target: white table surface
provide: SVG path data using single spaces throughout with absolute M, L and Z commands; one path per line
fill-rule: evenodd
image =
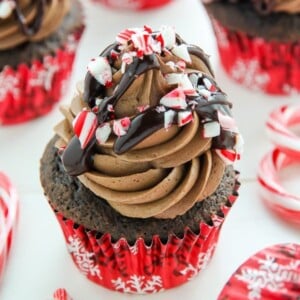
M 147 299 L 167 300 L 171 299 L 214 300 L 233 271 L 251 255 L 263 248 L 274 244 L 286 242 L 300 242 L 299 230 L 279 220 L 266 209 L 259 198 L 256 177 L 259 161 L 263 154 L 272 147 L 265 134 L 264 125 L 268 113 L 280 104 L 298 102 L 300 95 L 289 98 L 267 96 L 244 89 L 229 79 L 219 65 L 215 42 L 208 19 L 199 0 L 175 0 L 173 3 L 160 9 L 137 13 L 116 11 L 86 3 L 85 8 L 87 27 L 78 54 L 69 91 L 62 101 L 68 104 L 76 82 L 84 77 L 88 60 L 98 55 L 105 46 L 113 41 L 116 34 L 124 28 L 148 25 L 158 29 L 162 23 L 174 25 L 177 31 L 188 42 L 200 45 L 211 57 L 218 82 L 234 104 L 234 113 L 245 140 L 245 151 L 242 160 L 237 166 L 241 173 L 241 182 L 240 197 L 232 209 L 223 227 L 217 249 L 209 266 L 192 281 L 180 287 L 158 294 L 146 296 L 132 296 L 109 291 L 90 282 L 78 272 L 67 252 L 60 229 L 44 197 L 39 181 L 39 160 L 46 144 L 53 134 L 52 128 L 62 118 L 57 107 L 47 116 L 23 125 L 0 128 L 0 169 L 10 177 L 17 187 L 20 198 L 20 216 L 18 229 L 0 291 L 0 300 L 37 300 L 50 299 L 55 289 L 59 287 L 65 287 L 75 300 L 90 300 Z M 293 177 L 289 171 L 283 174 L 284 183 L 294 192 L 300 192 L 300 187 L 296 183 L 300 168 L 294 168 Z

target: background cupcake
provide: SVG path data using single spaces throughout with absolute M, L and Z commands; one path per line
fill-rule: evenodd
M 170 27 L 163 27 L 157 32 L 146 26 L 142 28 L 127 29 L 118 34 L 116 42 L 106 48 L 100 56 L 90 61 L 84 85 L 78 85 L 78 91 L 70 106 L 61 108 L 65 119 L 55 127 L 56 135 L 48 144 L 41 160 L 40 175 L 45 194 L 58 219 L 63 230 L 68 247 L 74 261 L 83 274 L 93 281 L 108 288 L 122 292 L 137 293 L 152 293 L 182 284 L 193 277 L 206 266 L 215 250 L 221 226 L 236 197 L 238 188 L 237 173 L 231 164 L 240 156 L 242 140 L 230 111 L 231 105 L 226 96 L 216 84 L 206 54 L 198 47 L 186 44 Z
M 300 92 L 300 63 L 299 59 L 300 51 L 300 0 L 256 0 L 234 1 L 226 0 L 222 1 L 216 0 L 203 0 L 212 22 L 217 40 L 221 61 L 226 71 L 233 79 L 247 87 L 254 90 L 260 90 L 267 93 L 283 95 Z
M 71 70 L 75 55 L 76 47 L 83 30 L 82 9 L 80 4 L 77 0 L 51 1 L 40 1 L 23 0 L 19 1 L 9 0 L 2 0 L 0 4 L 0 124 L 13 124 L 25 121 L 43 115 L 51 110 L 53 106 L 60 98 Z

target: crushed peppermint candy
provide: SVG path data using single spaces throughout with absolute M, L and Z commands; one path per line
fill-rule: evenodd
M 192 120 L 193 122 L 193 115 L 191 111 L 180 111 L 178 114 L 178 125 L 179 127 L 184 126 L 191 122 Z
M 111 133 L 112 132 L 111 127 L 109 123 L 103 123 L 97 128 L 95 133 L 96 139 L 99 144 L 105 144 L 109 137 Z
M 166 129 L 168 128 L 173 124 L 175 116 L 176 116 L 176 112 L 175 111 L 170 109 L 171 110 L 166 111 L 164 114 L 164 128 Z
M 99 56 L 99 57 L 93 59 L 89 62 L 88 66 L 88 70 L 97 81 L 108 88 L 111 85 L 112 81 L 112 70 L 107 58 Z
M 83 109 L 76 117 L 73 121 L 73 127 L 75 135 L 78 137 L 81 144 L 82 149 L 84 149 L 87 145 L 94 135 L 95 131 L 97 127 L 97 118 L 96 114 L 90 111 L 84 110 Z
M 221 131 L 220 124 L 218 122 L 214 121 L 212 122 L 208 122 L 203 125 L 203 137 L 206 138 L 210 138 L 214 137 L 219 136 Z
M 160 104 L 173 109 L 183 109 L 187 108 L 186 96 L 185 95 L 184 91 L 181 87 L 177 87 L 179 88 L 176 88 L 164 96 L 160 99 Z
M 118 136 L 122 136 L 126 134 L 129 127 L 131 123 L 130 118 L 126 117 L 121 119 L 115 120 L 113 122 L 113 130 L 117 137 Z

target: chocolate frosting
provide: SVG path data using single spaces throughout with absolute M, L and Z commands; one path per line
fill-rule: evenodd
M 40 41 L 47 37 L 58 29 L 63 19 L 70 9 L 70 0 L 40 0 L 36 1 L 30 0 L 4 0 L 0 4 L 0 11 L 2 6 L 5 2 L 10 3 L 11 9 L 4 17 L 0 18 L 0 50 L 12 48 L 28 41 Z
M 151 46 L 156 49 L 155 41 L 160 40 L 160 32 L 153 32 L 148 30 L 134 29 L 127 41 L 114 43 L 102 52 L 96 68 L 89 68 L 84 84 L 78 85 L 78 91 L 70 106 L 61 108 L 65 118 L 54 130 L 60 137 L 57 146 L 62 153 L 62 159 L 65 169 L 70 175 L 77 176 L 83 184 L 101 198 L 105 199 L 115 209 L 125 216 L 137 218 L 173 218 L 184 213 L 195 204 L 213 193 L 218 186 L 225 170 L 225 159 L 220 153 L 227 150 L 238 154 L 237 143 L 239 136 L 230 112 L 231 105 L 227 98 L 214 81 L 207 57 L 200 48 L 186 44 L 178 35 L 173 45 L 166 45 L 159 50 L 146 52 L 148 47 L 138 48 L 134 43 L 133 34 L 147 36 L 146 40 L 153 38 Z M 105 140 L 101 133 L 104 128 L 114 128 L 107 136 Z M 221 130 L 218 134 L 210 134 L 211 128 L 215 126 Z M 126 63 L 124 58 L 133 53 L 133 57 Z M 107 76 L 108 65 L 112 71 L 112 77 Z M 179 91 L 186 93 L 182 99 Z M 165 40 L 162 45 L 167 44 L 168 36 Z M 177 103 L 178 98 L 185 101 Z M 100 69 L 100 76 L 96 71 Z M 182 57 L 186 59 L 184 63 Z
M 222 2 L 237 3 L 237 4 L 241 2 L 252 2 L 252 3 L 254 7 L 260 14 L 265 15 L 273 13 L 278 13 L 282 12 L 283 13 L 296 14 L 300 13 L 300 0 L 203 0 L 203 3 L 207 4 L 215 2 Z

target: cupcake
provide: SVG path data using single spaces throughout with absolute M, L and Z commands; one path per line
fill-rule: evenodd
M 26 121 L 48 113 L 59 100 L 69 78 L 75 55 L 75 51 L 83 30 L 82 9 L 80 3 L 76 0 L 53 1 L 13 0 L 2 0 L 0 4 L 0 124 L 14 124 Z
M 90 61 L 84 82 L 78 85 L 78 90 L 70 105 L 61 108 L 64 118 L 55 128 L 55 134 L 46 147 L 41 160 L 40 171 L 41 181 L 46 197 L 58 220 L 64 234 L 68 249 L 76 265 L 86 277 L 98 284 L 113 290 L 129 293 L 152 293 L 177 286 L 192 278 L 207 265 L 213 255 L 224 219 L 236 199 L 239 183 L 232 163 L 239 158 L 242 146 L 242 140 L 231 113 L 231 104 L 215 81 L 207 56 L 201 48 L 185 43 L 172 27 L 163 26 L 157 32 L 146 26 L 142 28 L 127 29 L 118 34 L 114 43 L 110 45 L 97 57 Z
M 215 32 L 221 61 L 228 75 L 241 84 L 253 90 L 258 90 L 267 93 L 281 95 L 298 94 L 300 91 L 300 34 L 299 30 L 300 26 L 300 0 L 245 0 L 241 1 L 237 0 L 203 0 L 211 20 Z
M 100 3 L 108 7 L 115 9 L 120 9 L 139 10 L 150 9 L 159 7 L 164 5 L 172 1 L 173 0 L 91 0 L 95 3 Z

